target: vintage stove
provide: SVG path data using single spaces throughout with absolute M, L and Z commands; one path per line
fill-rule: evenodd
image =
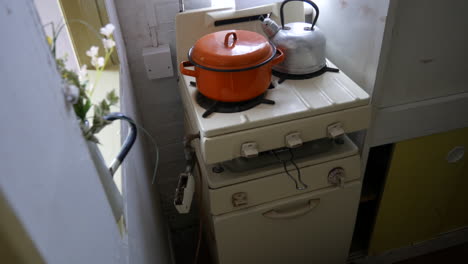
M 342 72 L 332 69 L 337 68 L 331 61 L 327 61 L 328 69 L 303 79 L 273 76 L 271 85 L 265 94 L 253 100 L 239 104 L 212 102 L 197 91 L 195 78 L 179 74 L 179 86 L 185 112 L 186 133 L 192 136 L 191 146 L 195 149 L 199 170 L 195 170 L 195 180 L 202 186 L 203 210 L 206 237 L 216 261 L 222 263 L 344 263 L 349 249 L 361 188 L 361 165 L 358 148 L 345 134 L 367 129 L 370 118 L 369 95 Z M 187 59 L 187 52 L 197 39 L 208 33 L 228 29 L 242 29 L 263 33 L 259 22 L 253 18 L 271 13 L 271 19 L 278 19 L 278 4 L 272 4 L 246 10 L 218 9 L 207 9 L 195 10 L 179 14 L 176 18 L 177 56 L 179 62 Z M 290 20 L 301 20 L 302 6 L 290 4 Z M 191 180 L 180 184 L 178 191 L 189 189 L 185 184 Z M 179 207 L 190 199 L 179 198 Z M 183 175 L 191 177 L 190 171 Z

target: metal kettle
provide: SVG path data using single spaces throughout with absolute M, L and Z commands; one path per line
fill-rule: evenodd
M 309 0 L 286 0 L 281 5 L 280 9 L 281 27 L 273 20 L 269 18 L 262 19 L 262 27 L 267 36 L 269 37 L 270 41 L 285 53 L 285 61 L 274 66 L 272 69 L 280 73 L 299 75 L 310 74 L 320 70 L 326 66 L 325 50 L 326 44 L 326 40 L 324 35 L 315 25 L 319 16 L 319 10 L 317 5 L 313 2 Z M 284 24 L 284 13 L 283 11 L 285 4 L 294 1 L 299 1 L 308 3 L 315 9 L 315 16 L 310 23 L 297 22 Z

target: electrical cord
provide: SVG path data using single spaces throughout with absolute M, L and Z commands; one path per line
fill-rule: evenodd
M 146 129 L 132 120 L 132 122 L 131 123 L 135 125 L 135 126 L 146 134 L 151 140 L 154 146 L 154 147 L 156 154 L 155 163 L 152 178 L 152 184 L 154 184 L 156 179 L 157 170 L 159 165 L 159 161 L 160 157 L 159 152 L 159 148 L 156 142 L 156 141 Z

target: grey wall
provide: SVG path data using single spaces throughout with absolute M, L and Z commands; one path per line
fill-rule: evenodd
M 33 2 L 28 0 L 0 0 L 0 34 L 2 38 L 0 45 L 0 78 L 2 82 L 0 101 L 0 117 L 2 121 L 0 136 L 0 192 L 28 234 L 46 263 L 54 264 L 71 263 L 124 263 L 126 251 L 96 169 L 92 160 L 72 107 L 66 103 L 61 87 L 62 83 L 44 36 L 43 30 Z M 2 230 L 5 218 L 2 211 L 0 218 Z
M 170 219 L 170 224 L 179 226 L 191 223 L 193 216 L 179 216 L 175 211 L 172 200 L 179 174 L 183 169 L 185 164 L 183 153 L 182 142 L 184 134 L 183 119 L 183 107 L 180 100 L 177 84 L 177 76 L 156 80 L 149 80 L 146 75 L 142 55 L 142 49 L 151 46 L 151 40 L 145 12 L 148 2 L 154 4 L 158 25 L 157 31 L 159 43 L 170 45 L 175 70 L 176 69 L 175 46 L 175 16 L 179 11 L 178 1 L 172 0 L 135 0 L 131 1 L 123 0 L 115 0 L 116 7 L 126 47 L 130 72 L 133 83 L 136 106 L 141 115 L 141 120 L 144 126 L 158 142 L 160 149 L 160 166 L 158 172 L 157 186 L 161 191 L 163 209 Z M 185 1 L 185 9 L 191 9 L 209 6 L 211 1 Z M 148 157 L 152 160 L 155 156 L 152 146 L 148 144 L 146 148 L 149 153 Z
M 150 184 L 153 171 L 154 160 L 147 156 L 145 146 L 152 146 L 146 135 L 140 130 L 135 144 L 123 164 L 123 189 L 124 201 L 126 209 L 126 217 L 128 233 L 128 263 L 159 263 L 163 264 L 172 262 L 168 234 L 167 224 L 162 214 L 160 199 L 155 185 Z M 116 27 L 114 37 L 117 43 L 119 59 L 120 59 L 121 111 L 132 118 L 138 123 L 142 123 L 137 101 L 135 97 L 135 91 L 130 74 L 126 49 L 122 34 L 121 27 L 117 14 L 114 0 L 106 0 L 106 5 L 110 20 Z M 122 135 L 126 135 L 127 127 L 125 123 L 123 126 Z

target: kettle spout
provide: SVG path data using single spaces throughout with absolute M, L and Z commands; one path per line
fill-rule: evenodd
M 276 33 L 280 30 L 280 26 L 273 20 L 269 18 L 265 18 L 262 22 L 262 28 L 266 35 L 270 38 L 274 37 Z

